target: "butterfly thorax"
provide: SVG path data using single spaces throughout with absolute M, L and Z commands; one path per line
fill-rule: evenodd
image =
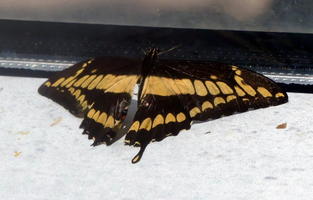
M 154 67 L 156 62 L 158 59 L 159 49 L 155 48 L 150 49 L 152 50 L 147 51 L 146 55 L 145 56 L 142 64 L 141 75 L 141 76 L 146 77 L 153 68 Z
M 142 91 L 145 79 L 153 68 L 154 68 L 156 63 L 158 59 L 159 49 L 155 48 L 153 48 L 146 52 L 142 65 L 141 70 L 141 76 L 139 82 L 139 88 L 138 95 L 140 98 Z M 140 103 L 140 101 L 137 102 Z

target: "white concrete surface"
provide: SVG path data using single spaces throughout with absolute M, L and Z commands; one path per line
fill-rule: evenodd
M 108 147 L 104 145 L 90 147 L 91 141 L 81 134 L 82 130 L 78 129 L 81 120 L 74 117 L 60 106 L 38 94 L 37 89 L 45 79 L 9 77 L 0 76 L 0 199 L 6 200 L 45 199 L 50 200 L 121 199 L 125 200 L 140 199 L 188 200 L 192 199 L 201 200 L 213 199 L 252 200 L 256 199 L 269 200 L 292 200 L 313 199 L 313 95 L 289 93 L 289 103 L 279 106 L 247 112 L 203 123 L 193 124 L 191 131 L 182 131 L 178 137 L 170 137 L 159 143 L 154 143 L 149 145 L 141 161 L 137 164 L 131 164 L 131 158 L 138 152 L 137 148 L 124 146 L 122 139 Z M 287 129 L 276 129 L 276 125 L 287 122 Z

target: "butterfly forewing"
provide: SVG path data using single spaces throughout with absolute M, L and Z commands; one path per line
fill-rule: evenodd
M 229 115 L 234 113 L 281 104 L 287 102 L 288 98 L 286 93 L 279 88 L 274 82 L 260 74 L 234 66 L 211 62 L 177 61 L 159 60 L 146 79 L 142 88 L 139 106 L 132 125 L 126 137 L 126 144 L 141 146 L 141 151 L 134 157 L 133 162 L 138 162 L 146 146 L 152 141 L 159 141 L 170 135 L 177 135 L 181 129 L 189 129 L 192 120 L 202 120 L 215 119 L 225 115 Z
M 126 115 L 128 106 L 130 103 L 134 86 L 137 82 L 139 77 L 138 72 L 141 63 L 139 61 L 123 58 L 116 58 L 104 57 L 79 63 L 61 72 L 57 73 L 42 85 L 39 89 L 39 93 L 55 101 L 67 109 L 76 116 L 85 117 L 80 127 L 84 129 L 84 134 L 88 134 L 89 139 L 94 139 L 94 146 L 103 142 L 108 144 L 113 140 L 116 135 L 115 129 L 120 127 Z

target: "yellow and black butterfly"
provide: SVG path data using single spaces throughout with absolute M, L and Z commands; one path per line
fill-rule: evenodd
M 143 61 L 121 57 L 102 57 L 79 63 L 58 73 L 43 84 L 38 90 L 40 94 L 50 98 L 64 107 L 77 117 L 84 117 L 80 127 L 84 129 L 83 134 L 87 134 L 89 139 L 94 139 L 93 146 L 103 143 L 110 144 L 117 136 L 117 131 L 121 126 L 126 116 L 135 84 L 139 83 L 138 108 L 131 126 L 125 138 L 125 144 L 140 147 L 140 151 L 132 160 L 133 164 L 139 161 L 146 147 L 150 142 L 163 140 L 167 136 L 176 135 L 183 129 L 190 129 L 192 120 L 198 120 L 202 121 L 249 110 L 282 104 L 288 101 L 288 96 L 276 83 L 260 74 L 249 70 L 230 65 L 206 61 L 171 60 L 159 59 L 159 49 L 153 48 L 146 53 Z

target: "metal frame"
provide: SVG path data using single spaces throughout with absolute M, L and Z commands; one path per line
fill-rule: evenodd
M 103 56 L 121 56 L 142 58 L 144 50 L 153 47 L 157 47 L 161 49 L 168 49 L 179 44 L 180 47 L 170 53 L 162 55 L 167 58 L 176 59 L 203 60 L 210 60 L 242 66 L 259 72 L 281 83 L 291 83 L 304 85 L 309 84 L 313 85 L 313 34 L 257 32 L 213 30 L 185 29 L 126 26 L 67 23 L 42 22 L 7 20 L 0 20 L 1 31 L 0 36 L 0 74 L 11 75 L 19 75 L 45 77 L 52 71 L 61 70 L 80 60 L 92 57 Z

